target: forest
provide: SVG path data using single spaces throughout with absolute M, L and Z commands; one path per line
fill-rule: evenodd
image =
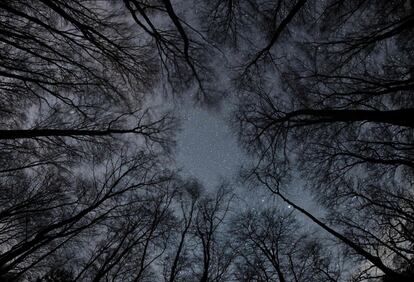
M 192 0 L 2 0 L 0 4 L 0 281 L 67 282 L 77 281 L 210 282 L 244 281 L 306 282 L 343 281 L 413 282 L 414 273 L 414 0 Z M 185 174 L 176 161 L 177 137 L 183 126 L 180 105 L 205 109 L 215 116 L 221 107 L 228 112 L 226 122 L 249 162 L 240 166 L 236 178 L 223 179 L 214 187 L 207 187 L 198 179 Z M 239 192 L 241 188 L 274 199 L 272 204 L 249 206 Z M 300 191 L 302 198 L 292 197 L 293 190 Z M 309 202 L 318 209 L 309 209 Z

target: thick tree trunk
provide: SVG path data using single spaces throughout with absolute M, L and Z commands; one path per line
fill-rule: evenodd
M 401 279 L 396 281 L 408 281 L 406 276 L 396 272 L 385 265 L 380 258 L 373 255 L 354 242 L 338 232 L 331 228 L 304 209 L 298 206 L 282 195 L 283 194 L 278 193 L 276 194 L 284 201 L 303 214 L 323 229 L 344 243 L 351 248 L 358 254 L 365 258 L 379 269 L 385 273 L 386 277 L 392 277 L 396 279 Z
M 392 277 L 401 278 L 400 282 L 401 281 L 405 281 L 406 275 L 401 274 L 391 269 L 385 265 L 379 257 L 373 255 L 362 247 L 335 230 L 328 226 L 313 215 L 301 207 L 292 202 L 277 190 L 273 189 L 269 184 L 258 176 L 257 176 L 259 181 L 265 185 L 268 189 L 278 196 L 285 202 L 290 205 L 308 218 L 313 222 L 333 236 L 338 239 L 351 248 L 358 254 L 366 259 L 379 269 L 384 273 L 386 277 Z
M 136 133 L 139 132 L 132 129 L 121 130 L 119 129 L 95 130 L 83 130 L 61 129 L 30 129 L 26 130 L 0 130 L 0 140 L 15 139 L 25 139 L 43 137 L 79 137 L 86 136 L 84 137 L 93 136 L 107 136 L 115 134 Z
M 289 122 L 293 125 L 305 125 L 317 123 L 349 122 L 363 121 L 388 124 L 414 128 L 414 108 L 406 108 L 408 109 L 403 109 L 387 111 L 359 110 L 338 110 L 324 109 L 320 110 L 308 109 L 303 109 L 286 113 L 284 117 L 279 118 L 275 118 L 273 123 L 276 124 L 285 122 Z

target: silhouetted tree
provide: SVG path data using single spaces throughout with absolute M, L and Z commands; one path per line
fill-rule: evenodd
M 318 242 L 319 238 L 313 236 L 304 230 L 297 221 L 294 216 L 293 212 L 285 212 L 272 208 L 260 208 L 245 211 L 236 216 L 233 221 L 231 234 L 234 234 L 234 246 L 237 250 L 236 269 L 234 272 L 237 281 L 339 281 L 341 273 L 340 267 L 334 264 L 338 262 L 333 259 L 331 254 L 324 250 L 324 245 Z
M 200 282 L 215 281 L 226 281 L 232 260 L 234 256 L 229 246 L 229 242 L 227 241 L 224 226 L 225 220 L 229 210 L 233 196 L 226 184 L 222 184 L 214 194 L 205 196 L 199 203 L 197 208 L 197 212 L 194 225 L 194 233 L 199 251 L 196 256 L 198 262 L 195 273 Z
M 306 215 L 340 241 L 354 256 L 361 259 L 361 279 L 380 277 L 400 281 L 411 280 L 413 275 L 410 271 L 412 262 L 411 243 L 402 230 L 409 227 L 412 208 L 408 203 L 412 201 L 413 159 L 413 125 L 410 118 L 413 114 L 412 84 L 413 10 L 412 1 L 346 1 L 322 1 L 298 3 L 289 12 L 278 11 L 278 20 L 273 35 L 283 28 L 281 35 L 266 40 L 267 29 L 260 33 L 261 16 L 251 29 L 258 33 L 255 44 L 239 36 L 240 53 L 247 56 L 240 70 L 235 70 L 235 85 L 239 93 L 239 106 L 235 113 L 235 120 L 242 144 L 257 160 L 256 165 L 246 175 L 262 184 Z M 291 201 L 286 195 L 286 188 L 293 177 L 301 177 L 330 215 L 324 220 L 319 219 Z M 372 198 L 376 193 L 386 202 L 379 204 L 379 200 Z M 266 11 L 254 10 L 259 15 L 266 16 Z M 401 197 L 401 203 L 395 206 L 395 197 Z M 273 11 L 282 1 L 274 1 Z M 399 265 L 391 261 L 404 261 Z M 389 217 L 383 218 L 385 211 Z M 252 1 L 258 5 L 261 1 Z
M 180 80 L 177 74 L 165 76 L 162 69 L 171 69 L 182 63 L 180 75 L 189 73 L 187 81 L 196 76 L 196 67 L 192 55 L 193 46 L 169 0 L 159 3 L 163 9 L 147 10 L 141 15 L 149 25 L 162 14 L 168 16 L 169 22 L 157 28 L 157 33 L 147 32 L 146 27 L 133 24 L 138 8 L 147 5 L 147 1 L 126 1 L 122 2 L 82 1 L 39 0 L 35 1 L 3 1 L 0 5 L 0 167 L 0 278 L 9 277 L 15 280 L 26 277 L 44 277 L 57 261 L 68 264 L 78 278 L 99 280 L 105 277 L 139 280 L 150 267 L 154 250 L 161 251 L 165 246 L 170 215 L 169 204 L 173 197 L 167 188 L 176 178 L 171 170 L 170 153 L 176 122 L 172 114 L 153 109 L 155 95 L 153 90 L 161 80 Z M 155 47 L 160 42 L 169 48 L 169 53 L 162 52 Z M 79 263 L 90 258 L 91 263 Z M 128 258 L 131 264 L 122 264 Z

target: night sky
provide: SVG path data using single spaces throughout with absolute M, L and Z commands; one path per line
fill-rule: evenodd
M 178 108 L 181 113 L 182 127 L 177 137 L 177 164 L 182 170 L 182 175 L 196 178 L 202 183 L 207 191 L 212 191 L 219 184 L 221 180 L 227 180 L 232 187 L 239 201 L 247 208 L 259 207 L 265 205 L 272 206 L 276 205 L 282 208 L 289 209 L 292 208 L 273 195 L 266 188 L 251 187 L 245 186 L 238 176 L 241 166 L 247 166 L 249 158 L 240 147 L 237 141 L 237 137 L 230 127 L 229 115 L 230 115 L 229 107 L 225 104 L 219 109 L 213 109 L 201 108 L 187 104 Z M 297 181 L 293 181 L 291 186 L 286 188 L 286 194 L 291 200 L 304 207 L 316 215 L 320 216 L 323 212 L 320 208 L 312 199 L 309 193 L 303 188 L 305 184 L 298 178 Z
M 183 175 L 196 178 L 204 185 L 206 191 L 213 191 L 222 180 L 227 181 L 232 187 L 239 201 L 243 203 L 246 208 L 250 207 L 261 206 L 265 204 L 274 205 L 276 197 L 269 197 L 269 192 L 264 189 L 251 189 L 243 184 L 238 176 L 241 166 L 247 165 L 248 158 L 238 144 L 236 134 L 230 129 L 229 112 L 227 107 L 223 106 L 219 109 L 204 109 L 188 105 L 182 109 L 182 129 L 178 135 L 177 140 L 177 164 L 182 170 Z
M 183 173 L 197 178 L 209 189 L 213 188 L 222 178 L 227 178 L 231 179 L 237 175 L 239 167 L 245 162 L 246 157 L 238 145 L 236 137 L 228 125 L 228 114 L 222 109 L 208 110 L 195 107 L 188 107 L 182 111 L 182 130 L 178 136 L 178 149 L 177 161 L 179 166 L 183 168 Z

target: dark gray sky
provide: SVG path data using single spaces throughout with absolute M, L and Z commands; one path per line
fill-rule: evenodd
M 231 180 L 240 201 L 248 206 L 277 205 L 289 209 L 292 208 L 279 200 L 263 187 L 246 187 L 237 180 L 237 175 L 241 165 L 246 165 L 248 158 L 238 145 L 236 136 L 229 127 L 229 114 L 228 107 L 222 105 L 221 110 L 209 110 L 187 105 L 180 107 L 182 120 L 182 130 L 177 137 L 177 160 L 178 166 L 182 168 L 183 174 L 187 176 L 193 176 L 202 182 L 207 190 L 214 189 L 221 179 Z M 322 215 L 318 207 L 307 192 L 303 190 L 304 183 L 298 179 L 298 181 L 294 181 L 291 186 L 286 189 L 287 196 L 293 201 L 317 215 Z
M 183 173 L 198 178 L 207 188 L 212 188 L 222 177 L 229 178 L 235 177 L 240 166 L 245 161 L 245 156 L 242 151 L 238 146 L 236 138 L 228 126 L 228 116 L 225 109 L 210 111 L 194 107 L 190 107 L 182 112 L 183 123 L 182 126 L 183 130 L 178 136 L 178 149 L 177 161 L 179 166 L 183 168 Z

